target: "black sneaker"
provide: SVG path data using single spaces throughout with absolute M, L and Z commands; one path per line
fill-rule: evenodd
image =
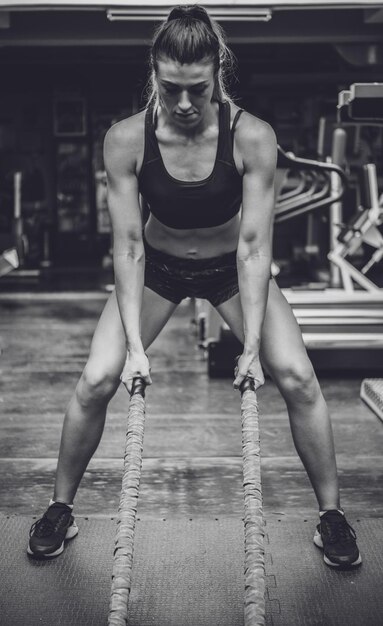
M 324 550 L 324 560 L 327 565 L 334 567 L 345 568 L 349 568 L 360 565 L 362 561 L 356 542 L 356 534 L 354 530 L 347 522 L 344 515 L 337 510 L 330 510 L 322 515 L 314 536 L 314 541 L 315 545 Z
M 72 515 L 72 509 L 64 503 L 54 502 L 47 510 L 41 519 L 37 520 L 32 526 L 30 530 L 30 538 L 27 550 L 28 555 L 37 558 L 51 558 L 60 555 L 64 549 L 64 540 L 74 538 L 78 532 L 78 528 Z

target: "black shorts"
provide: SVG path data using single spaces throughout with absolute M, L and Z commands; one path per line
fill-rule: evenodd
M 145 286 L 149 288 L 164 298 L 178 305 L 185 297 L 192 297 L 206 299 L 215 307 L 228 300 L 239 292 L 236 258 L 236 250 L 219 256 L 205 259 L 187 259 L 173 256 L 153 248 L 144 238 L 145 254 Z

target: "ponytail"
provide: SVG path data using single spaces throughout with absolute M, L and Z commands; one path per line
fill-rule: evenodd
M 214 31 L 214 27 L 213 22 L 206 10 L 202 6 L 198 5 L 180 5 L 173 8 L 170 12 L 167 18 L 166 22 L 169 22 L 175 19 L 193 19 L 198 20 L 206 24 L 208 28 Z

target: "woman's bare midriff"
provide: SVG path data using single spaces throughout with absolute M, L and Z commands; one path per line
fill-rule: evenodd
M 174 229 L 168 227 L 159 222 L 151 213 L 145 227 L 145 237 L 148 243 L 154 248 L 171 255 L 182 258 L 194 259 L 211 258 L 236 250 L 238 242 L 240 219 L 238 214 L 226 223 L 216 227 L 193 229 Z

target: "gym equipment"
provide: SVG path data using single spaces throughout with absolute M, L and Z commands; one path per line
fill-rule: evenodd
M 0 277 L 5 275 L 15 269 L 19 266 L 19 260 L 16 248 L 11 248 L 4 251 L 0 256 Z
M 133 546 L 140 478 L 141 474 L 145 416 L 145 384 L 142 378 L 135 378 L 133 383 L 128 415 L 126 441 L 124 459 L 124 469 L 120 499 L 115 544 L 111 594 L 108 622 L 109 626 L 127 625 L 129 595 L 131 587 L 131 576 L 133 561 Z
M 383 97 L 383 83 L 355 83 L 350 86 L 350 89 L 341 91 L 338 96 L 337 115 L 339 122 L 365 123 L 375 125 L 383 122 L 383 111 L 382 107 Z
M 277 173 L 275 217 L 275 223 L 282 222 L 301 214 L 306 214 L 320 208 L 326 208 L 337 202 L 343 197 L 347 183 L 347 178 L 343 169 L 335 163 L 323 162 L 297 157 L 291 152 L 285 152 L 278 144 Z M 289 175 L 293 175 L 296 179 L 294 188 L 284 192 L 283 187 L 288 183 Z M 335 187 L 333 183 L 333 174 L 340 178 L 340 184 Z
M 26 225 L 26 221 L 22 211 L 22 187 L 23 177 L 22 172 L 17 171 L 12 174 L 13 190 L 11 198 L 9 198 L 9 203 L 12 208 L 12 219 L 10 231 L 6 236 L 8 240 L 6 246 L 12 246 L 0 255 L 0 276 L 3 276 L 13 270 L 17 270 L 14 275 L 19 279 L 37 279 L 41 273 L 39 269 L 29 269 L 25 267 L 29 260 L 32 251 L 31 246 L 32 239 L 30 239 Z
M 365 275 L 368 271 L 383 258 L 383 236 L 379 229 L 383 221 L 382 200 L 379 196 L 376 166 L 370 162 L 364 166 L 364 205 L 349 223 L 342 224 L 342 201 L 347 185 L 347 178 L 342 167 L 345 161 L 346 131 L 343 127 L 334 129 L 331 163 L 297 158 L 278 147 L 275 220 L 276 224 L 302 214 L 311 215 L 315 209 L 328 207 L 330 216 L 330 285 L 311 283 L 302 287 L 283 289 L 284 294 L 290 304 L 300 326 L 308 353 L 316 370 L 330 372 L 362 370 L 372 372 L 380 369 L 383 356 L 383 290 Z M 241 348 L 226 324 L 222 323 L 217 313 L 206 303 L 198 302 L 196 306 L 196 320 L 199 330 L 198 341 L 207 356 L 209 376 L 230 376 L 232 359 Z M 342 107 L 347 106 L 347 115 L 365 116 L 365 123 L 375 124 L 379 112 L 383 122 L 383 84 L 351 85 L 348 98 L 341 96 Z M 376 249 L 361 269 L 356 268 L 349 259 L 364 243 Z M 366 117 L 373 114 L 373 118 Z
M 338 236 L 338 242 L 334 249 L 328 253 L 328 257 L 331 262 L 339 267 L 340 271 L 343 289 L 349 292 L 354 291 L 353 281 L 367 291 L 381 291 L 374 283 L 365 276 L 369 269 L 383 258 L 383 236 L 378 228 L 383 222 L 383 196 L 381 203 L 378 192 L 377 175 L 375 165 L 371 163 L 364 166 L 364 170 L 369 207 L 357 213 L 347 225 L 343 227 Z M 364 242 L 377 250 L 371 256 L 369 261 L 359 270 L 346 260 L 346 256 L 354 254 Z
M 15 172 L 13 176 L 14 184 L 14 221 L 13 228 L 15 241 L 21 266 L 24 262 L 25 256 L 27 254 L 28 246 L 28 241 L 25 235 L 21 208 L 22 188 L 22 172 Z
M 360 396 L 373 412 L 383 421 L 383 379 L 364 379 L 361 385 Z
M 241 385 L 242 450 L 243 456 L 243 470 L 245 545 L 245 568 L 244 625 L 249 626 L 263 625 L 265 621 L 265 586 L 264 551 L 263 541 L 264 535 L 264 526 L 262 510 L 262 489 L 261 480 L 259 424 L 258 407 L 254 384 L 254 380 L 246 378 Z
M 265 626 L 265 571 L 263 538 L 262 489 L 261 482 L 258 407 L 254 383 L 252 379 L 246 377 L 241 386 L 241 406 L 244 506 L 244 547 L 245 551 L 244 574 L 244 626 Z M 133 554 L 139 487 L 141 473 L 145 415 L 145 384 L 142 378 L 135 378 L 133 384 L 128 415 L 127 433 L 124 460 L 124 467 L 116 533 L 108 622 L 108 626 L 126 626 L 128 622 L 128 605 L 132 581 Z
M 330 236 L 331 248 L 328 254 L 331 272 L 331 287 L 322 291 L 284 290 L 286 296 L 296 314 L 302 329 L 304 339 L 317 369 L 334 370 L 341 369 L 345 370 L 364 369 L 374 371 L 380 368 L 383 351 L 383 290 L 367 277 L 366 273 L 383 257 L 383 238 L 379 228 L 383 219 L 383 210 L 378 191 L 377 171 L 374 163 L 368 163 L 363 167 L 364 205 L 347 224 L 342 224 L 342 206 L 332 206 L 330 210 L 331 224 Z M 365 123 L 375 124 L 376 118 L 368 119 L 367 115 L 379 111 L 382 122 L 383 84 L 351 85 L 347 113 L 351 120 L 351 115 L 366 116 Z M 334 130 L 333 141 L 333 159 L 340 164 L 344 162 L 345 132 L 342 127 Z M 376 249 L 361 269 L 356 268 L 348 258 L 360 248 L 364 243 Z M 319 304 L 323 311 L 316 310 L 311 320 L 310 315 Z M 363 99 L 363 106 L 358 108 L 359 98 Z M 371 108 L 365 103 L 371 98 Z M 376 105 L 379 99 L 380 108 Z
M 52 225 L 46 207 L 45 201 L 27 199 L 31 196 L 28 192 L 28 174 L 25 175 L 22 171 L 14 171 L 12 175 L 12 192 L 7 194 L 4 198 L 7 210 L 7 230 L 3 235 L 2 239 L 6 241 L 2 247 L 15 247 L 18 255 L 18 263 L 17 270 L 12 277 L 12 283 L 15 278 L 21 282 L 32 280 L 38 280 L 46 268 L 51 266 L 51 234 Z

